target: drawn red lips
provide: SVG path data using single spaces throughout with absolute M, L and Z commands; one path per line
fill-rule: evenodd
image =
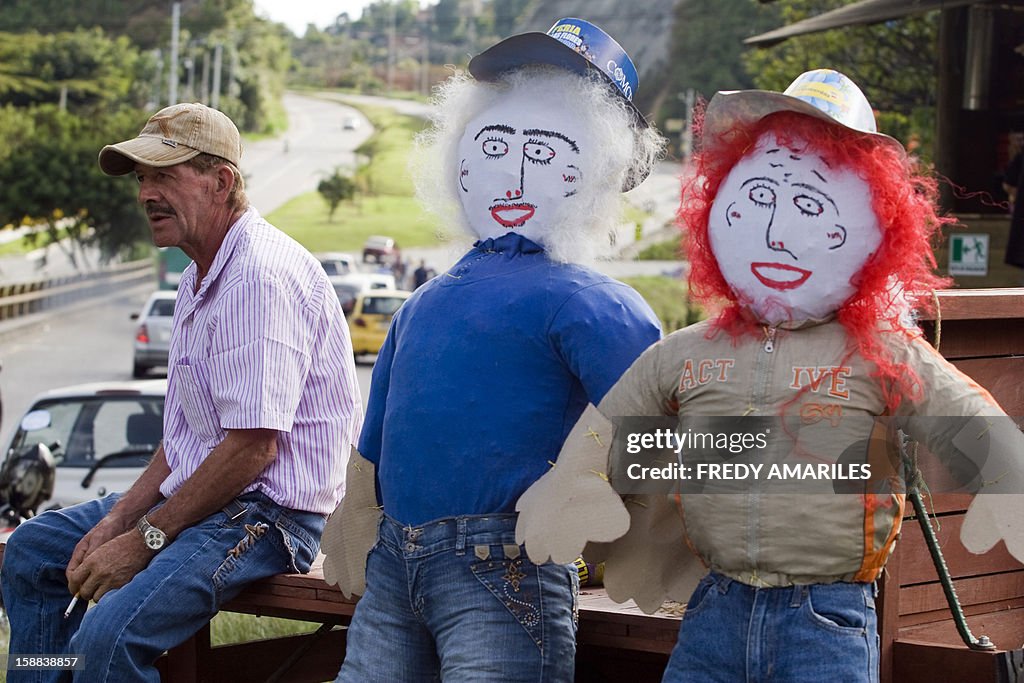
M 491 216 L 502 226 L 512 228 L 521 226 L 534 215 L 536 208 L 534 205 L 527 203 L 516 203 L 512 204 L 500 204 L 490 207 Z
M 812 275 L 811 271 L 780 263 L 756 262 L 751 264 L 751 270 L 761 283 L 768 287 L 779 290 L 789 290 L 799 287 Z

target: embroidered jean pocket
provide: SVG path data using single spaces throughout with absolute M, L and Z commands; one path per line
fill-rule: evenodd
M 205 372 L 205 362 L 193 366 L 187 365 L 178 365 L 174 368 L 173 377 L 184 416 L 189 426 L 206 445 L 220 440 L 221 430 L 217 413 Z
M 496 559 L 472 563 L 471 569 L 476 578 L 498 599 L 526 631 L 538 647 L 542 650 L 543 625 L 538 567 L 523 557 L 512 559 Z

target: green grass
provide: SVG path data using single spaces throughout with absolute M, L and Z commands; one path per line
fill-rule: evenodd
M 639 252 L 637 256 L 638 260 L 678 260 L 682 258 L 681 248 L 681 243 L 679 239 L 674 239 L 650 245 Z
M 355 203 L 344 202 L 338 207 L 332 221 L 328 221 L 327 204 L 319 194 L 314 192 L 294 198 L 267 216 L 268 221 L 293 237 L 311 251 L 360 251 L 367 235 L 386 235 L 392 237 L 400 248 L 435 245 L 439 242 L 436 220 L 426 215 L 413 197 L 382 196 L 357 199 Z
M 624 199 L 623 202 L 623 218 L 625 222 L 632 223 L 635 227 L 635 231 L 636 239 L 641 238 L 643 225 L 650 216 L 650 214 L 637 206 Z
M 623 278 L 624 282 L 634 288 L 647 302 L 661 321 L 664 333 L 669 333 L 703 319 L 705 315 L 701 308 L 688 300 L 688 290 L 685 283 L 677 279 L 661 276 L 640 276 L 631 278 Z
M 351 104 L 364 114 L 375 128 L 375 133 L 355 151 L 359 155 L 369 158 L 370 165 L 365 174 L 368 184 L 367 189 L 370 194 L 377 194 L 401 196 L 411 196 L 413 192 L 413 185 L 407 166 L 413 146 L 413 137 L 424 128 L 424 120 L 400 114 L 389 108 L 369 105 Z
M 211 622 L 211 642 L 214 646 L 309 633 L 320 627 L 320 623 L 308 622 L 227 612 L 219 612 Z
M 41 228 L 35 238 L 27 236 L 0 245 L 0 256 L 15 256 L 25 254 L 36 249 L 45 247 L 52 243 L 49 234 L 45 228 Z M 67 233 L 66 229 L 60 229 L 58 233 L 59 240 L 67 237 Z

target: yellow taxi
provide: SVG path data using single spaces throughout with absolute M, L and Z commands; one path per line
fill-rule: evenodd
M 354 353 L 357 357 L 364 354 L 377 354 L 382 346 L 394 314 L 412 293 L 407 291 L 387 289 L 374 289 L 357 293 L 347 317 Z

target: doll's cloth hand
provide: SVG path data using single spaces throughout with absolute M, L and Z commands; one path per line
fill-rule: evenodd
M 586 409 L 569 434 L 554 466 L 523 493 L 515 505 L 519 516 L 516 528 L 516 541 L 525 546 L 530 559 L 536 563 L 551 561 L 564 564 L 575 560 L 588 542 L 608 542 L 625 534 L 629 524 L 629 515 L 618 494 L 608 481 L 607 469 L 608 455 L 612 441 L 613 425 L 592 405 Z
M 603 582 L 610 599 L 622 603 L 632 598 L 644 613 L 653 614 L 668 600 L 685 603 L 707 570 L 699 558 L 686 544 L 683 520 L 673 497 L 655 494 L 626 497 L 626 506 L 630 516 L 629 532 L 612 542 L 588 546 L 584 554 L 588 561 L 606 563 Z
M 1004 541 L 1010 554 L 1019 561 L 1024 562 L 1024 493 L 987 493 L 983 492 L 976 495 L 967 512 L 961 531 L 961 541 L 968 550 L 977 554 L 985 553 L 997 544 L 1000 540 Z
M 326 556 L 323 566 L 324 579 L 329 584 L 337 584 L 346 597 L 364 594 L 366 584 L 366 562 L 368 553 L 376 541 L 379 523 L 382 513 L 376 498 L 375 467 L 353 447 L 347 468 L 345 495 L 326 523 L 321 542 L 321 550 Z

